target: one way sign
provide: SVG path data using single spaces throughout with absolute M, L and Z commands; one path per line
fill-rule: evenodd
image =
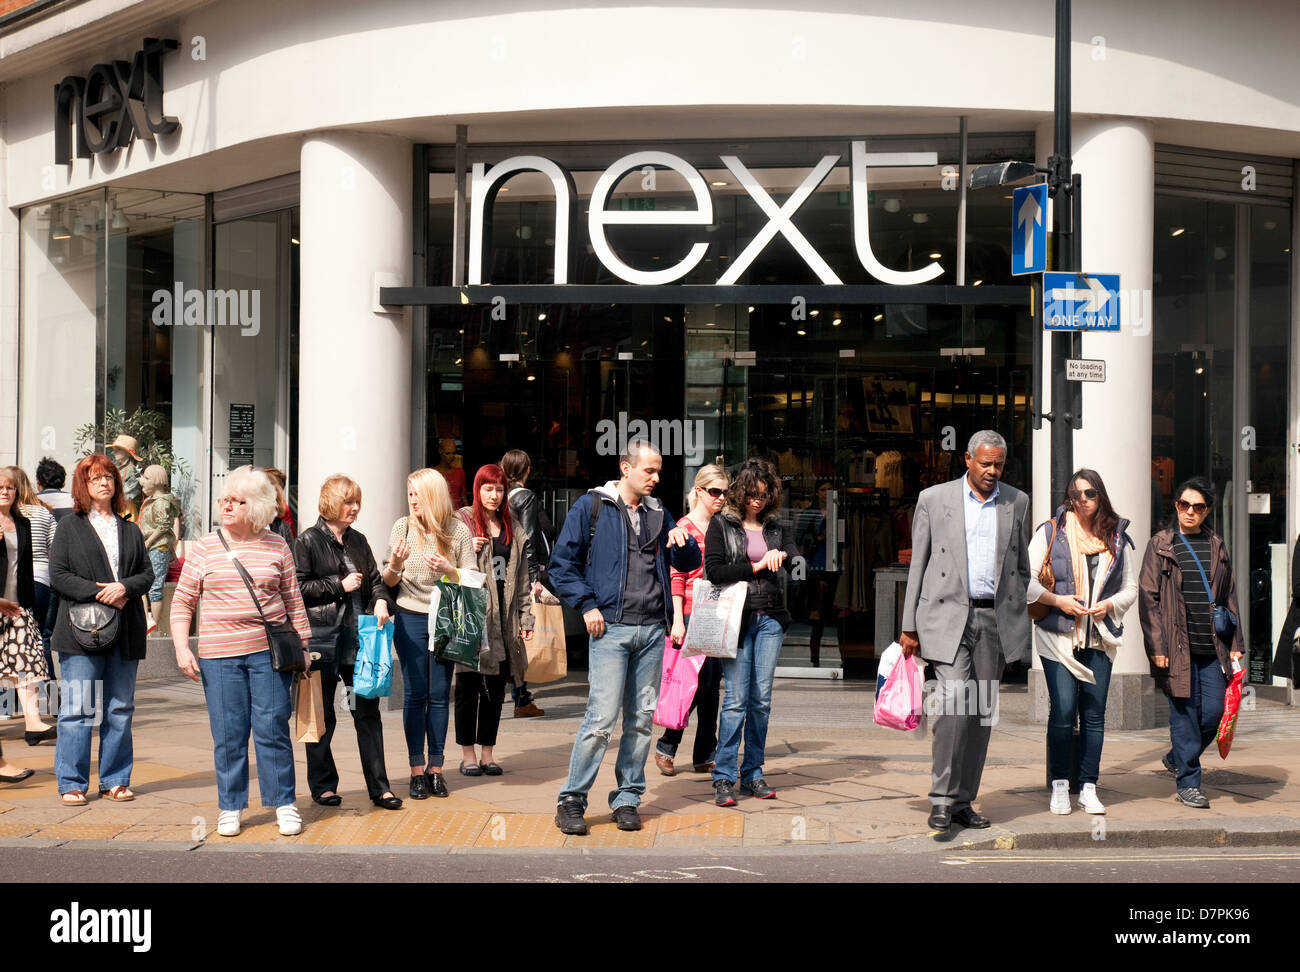
M 1120 331 L 1120 274 L 1109 274 L 1048 272 L 1043 275 L 1044 327 L 1048 330 L 1085 330 Z
M 1016 188 L 1013 193 L 1012 220 L 1012 275 L 1020 275 L 1044 272 L 1046 267 L 1047 211 L 1048 187 L 1044 184 Z

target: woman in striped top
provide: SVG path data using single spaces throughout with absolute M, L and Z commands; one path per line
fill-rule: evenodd
M 233 561 L 236 557 L 251 577 L 266 621 L 281 622 L 288 618 L 306 646 L 312 634 L 297 582 L 295 560 L 282 538 L 266 529 L 277 514 L 275 489 L 263 472 L 242 466 L 228 475 L 223 495 L 215 502 L 222 528 L 199 539 L 190 549 L 173 598 L 170 620 L 177 663 L 184 675 L 203 684 L 210 718 L 219 801 L 218 834 L 235 837 L 240 831 L 242 810 L 247 806 L 249 782 L 248 741 L 251 730 L 255 746 L 262 806 L 275 806 L 281 835 L 301 833 L 301 817 L 295 806 L 294 755 L 289 727 L 291 673 L 274 671 L 262 617 Z M 189 646 L 189 635 L 195 607 L 201 605 L 197 661 Z
M 476 569 L 477 561 L 470 531 L 454 513 L 446 480 L 435 469 L 425 468 L 412 473 L 407 482 L 409 515 L 397 520 L 391 531 L 382 577 L 384 584 L 398 589 L 394 642 L 403 671 L 404 706 L 403 719 L 411 771 L 409 792 L 412 799 L 449 796 L 443 773 L 444 752 L 448 723 L 452 662 L 435 659 L 429 649 L 428 616 L 435 583 L 439 578 L 457 582 L 460 568 Z M 428 763 L 425 758 L 426 739 L 428 744 Z
M 1201 790 L 1201 754 L 1215 739 L 1224 708 L 1224 697 L 1231 666 L 1242 657 L 1244 646 L 1239 622 L 1228 639 L 1219 636 L 1213 628 L 1213 607 L 1224 606 L 1240 619 L 1232 567 L 1223 541 L 1205 522 L 1214 502 L 1214 486 L 1204 477 L 1193 477 L 1177 487 L 1174 521 L 1151 538 L 1144 557 L 1139 582 L 1139 601 L 1142 629 L 1154 679 L 1168 697 L 1171 749 L 1163 758 L 1165 768 L 1176 775 L 1177 800 L 1192 808 L 1209 808 L 1209 801 Z
M 23 469 L 15 465 L 3 469 L 18 490 L 16 502 L 21 513 L 28 520 L 31 536 L 31 560 L 35 598 L 33 612 L 40 634 L 47 672 L 52 675 L 54 671 L 50 640 L 53 628 L 52 591 L 50 580 L 49 553 L 56 531 L 55 518 L 50 508 L 37 496 L 35 488 Z M 37 697 L 36 682 L 30 681 L 20 690 L 25 722 L 25 739 L 30 746 L 56 737 L 57 729 L 46 724 L 42 719 Z
M 716 747 L 720 689 L 722 668 L 719 659 L 710 657 L 705 659 L 698 675 L 698 684 L 690 712 L 697 712 L 697 727 L 693 749 L 693 770 L 699 774 L 712 770 Z M 724 505 L 728 481 L 725 471 L 720 465 L 704 465 L 697 473 L 692 490 L 687 499 L 689 513 L 677 522 L 698 542 L 702 558 L 705 550 L 705 537 L 710 520 Z M 670 567 L 671 594 L 674 607 L 674 620 L 670 635 L 673 648 L 679 650 L 683 642 L 691 613 L 694 581 L 703 577 L 703 559 L 701 565 L 687 574 Z M 673 761 L 685 729 L 667 729 L 655 747 L 655 763 L 663 775 L 672 776 L 677 773 Z

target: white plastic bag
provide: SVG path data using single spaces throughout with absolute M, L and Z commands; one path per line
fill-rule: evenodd
M 701 578 L 694 581 L 692 613 L 681 651 L 683 656 L 703 655 L 733 660 L 737 656 L 739 635 L 748 585 L 742 581 L 722 588 Z

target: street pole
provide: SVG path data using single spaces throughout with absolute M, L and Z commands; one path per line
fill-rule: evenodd
M 1071 0 L 1056 0 L 1054 138 L 1053 154 L 1048 161 L 1048 184 L 1053 203 L 1052 265 L 1056 271 L 1078 271 L 1080 256 L 1076 245 L 1075 204 L 1077 195 L 1072 171 L 1071 120 Z M 1078 417 L 1072 384 L 1066 380 L 1066 361 L 1073 348 L 1074 334 L 1055 330 L 1051 336 L 1051 395 L 1052 409 L 1048 416 L 1051 421 L 1050 450 L 1051 455 L 1050 510 L 1054 511 L 1065 498 L 1073 468 L 1072 434 Z

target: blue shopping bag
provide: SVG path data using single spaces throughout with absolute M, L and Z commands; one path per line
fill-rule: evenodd
M 381 628 L 373 615 L 362 615 L 358 622 L 359 644 L 353 678 L 353 691 L 358 696 L 368 698 L 380 698 L 392 695 L 392 653 L 394 622 L 391 620 Z

